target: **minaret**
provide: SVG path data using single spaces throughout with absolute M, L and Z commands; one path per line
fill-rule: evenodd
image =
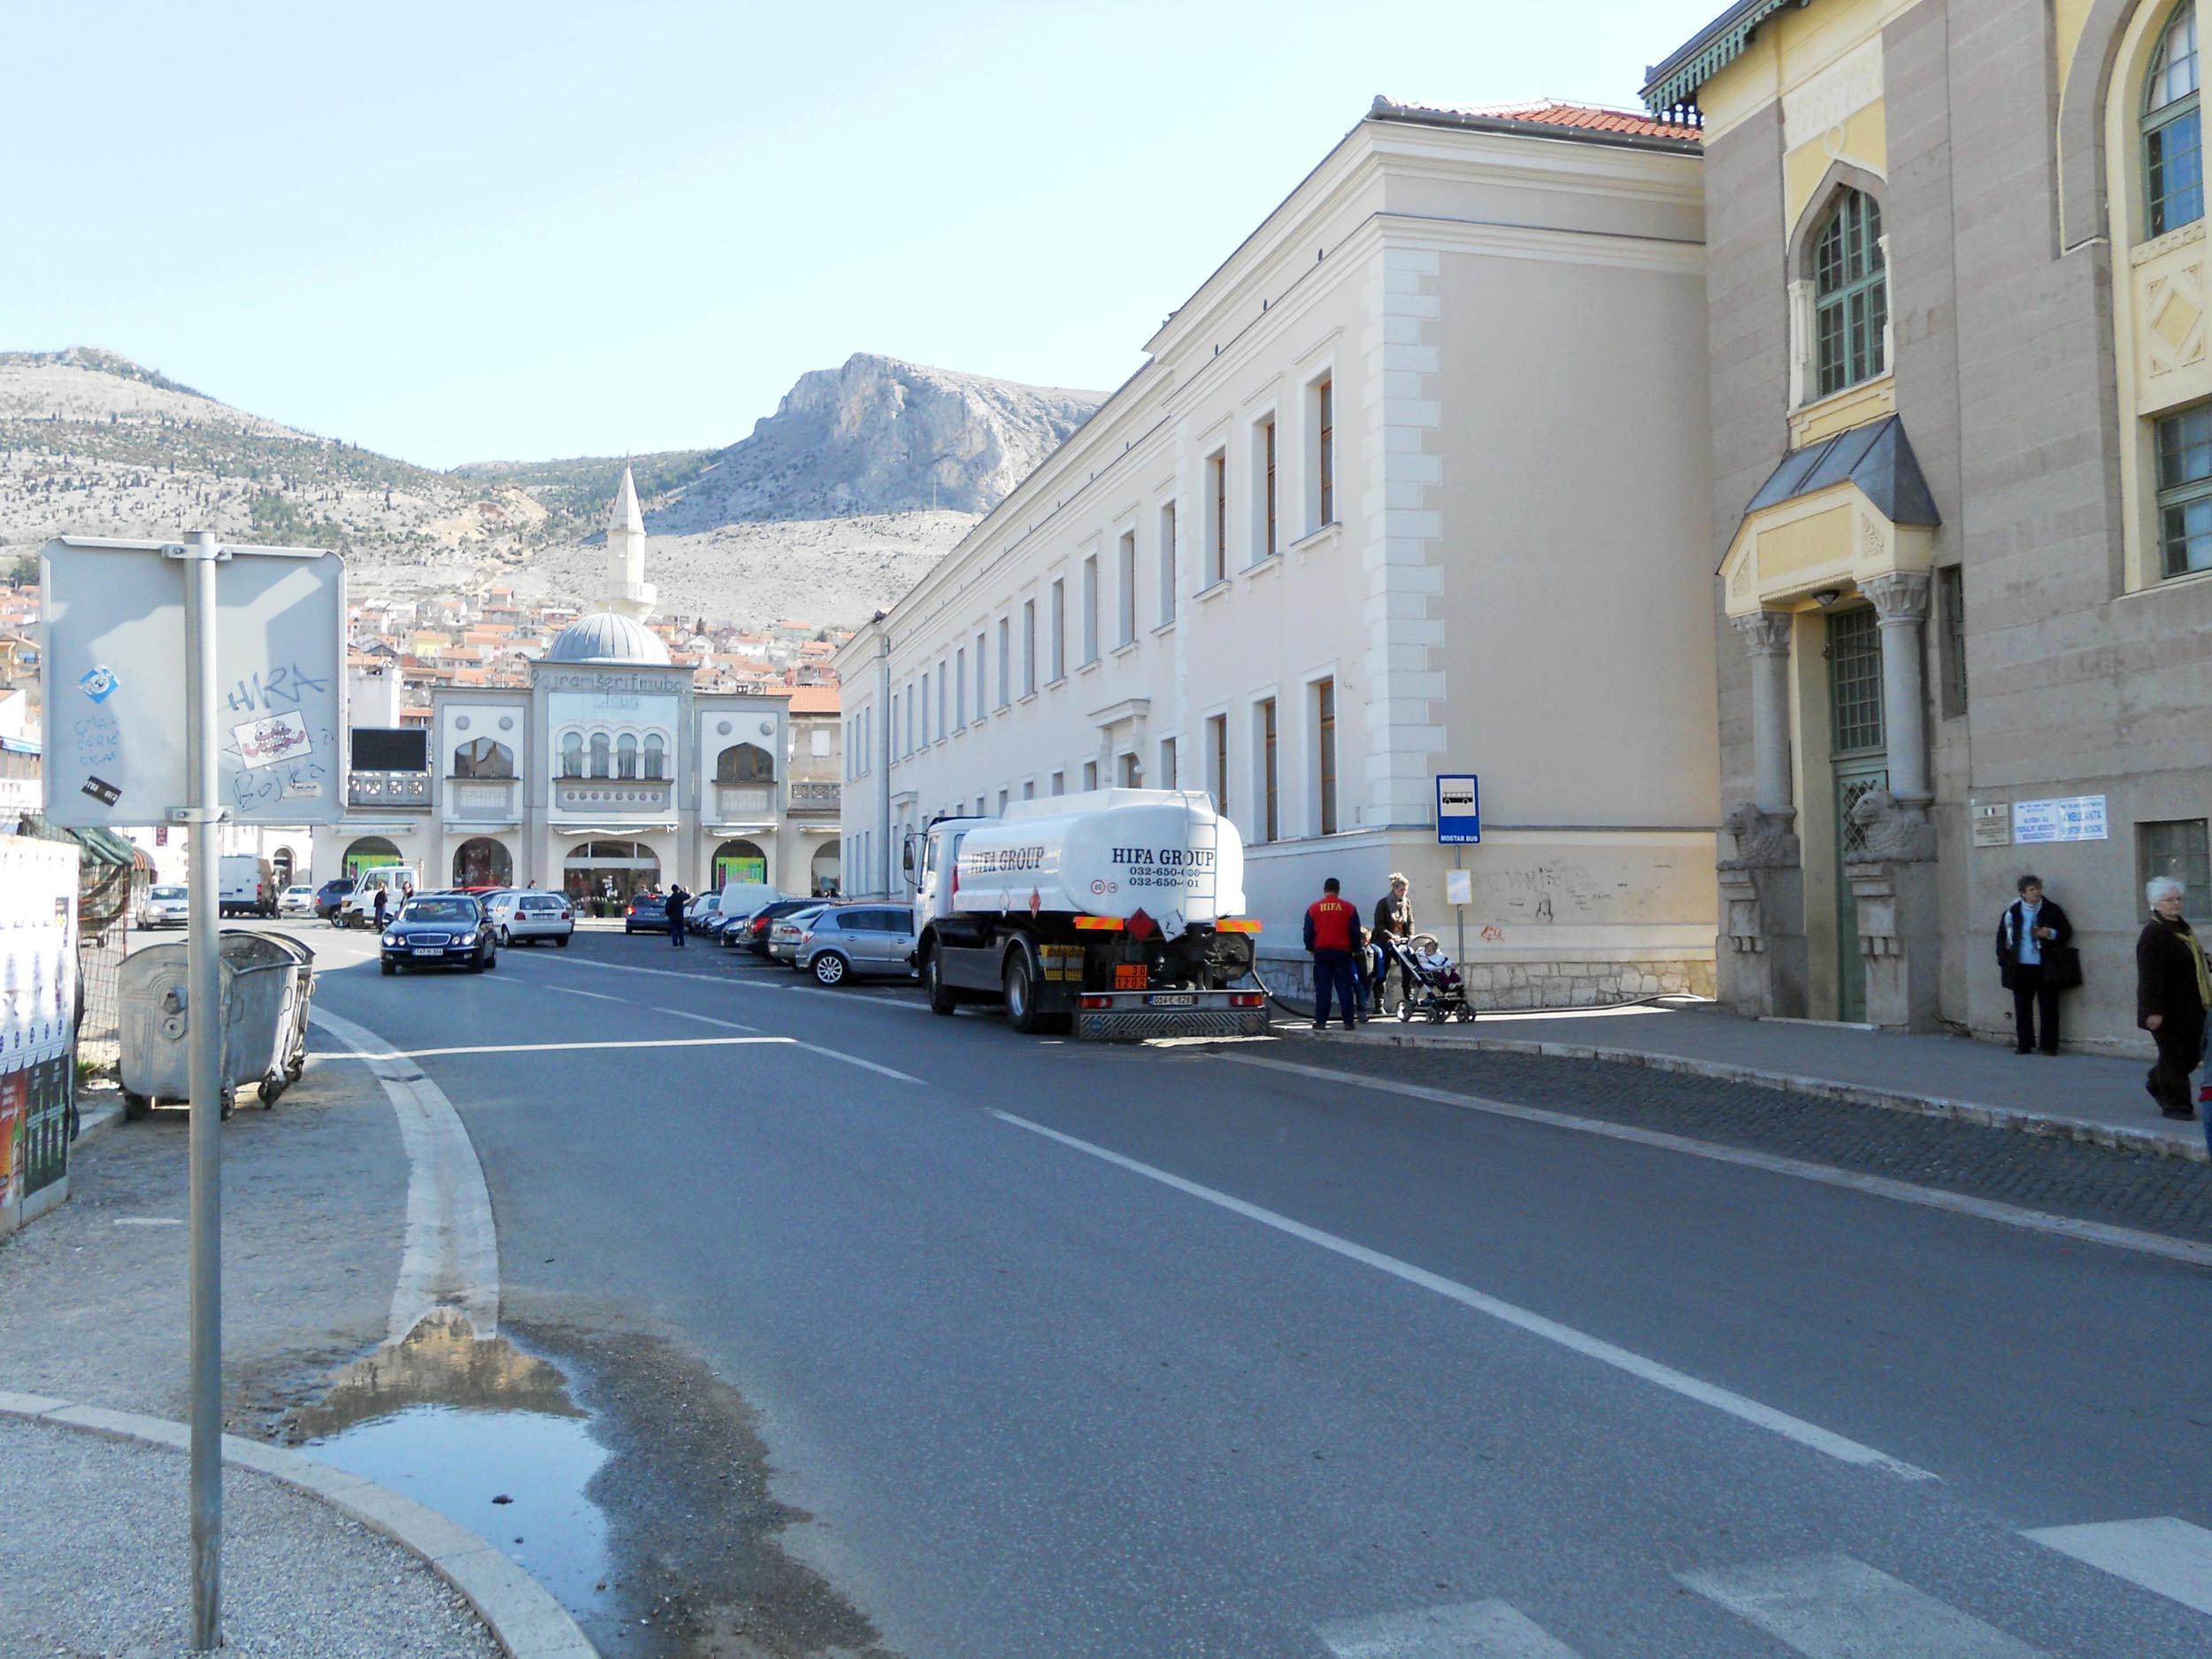
M 654 609 L 657 589 L 644 580 L 645 529 L 631 471 L 626 465 L 610 513 L 607 529 L 608 585 L 596 602 L 601 609 L 643 621 Z

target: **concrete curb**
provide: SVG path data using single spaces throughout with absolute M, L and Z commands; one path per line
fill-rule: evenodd
M 72 1145 L 80 1145 L 115 1127 L 125 1120 L 125 1111 L 119 1097 L 88 1108 L 80 1107 L 77 1134 Z
M 599 1659 L 597 1652 L 557 1600 L 482 1537 L 417 1502 L 377 1484 L 284 1448 L 227 1434 L 223 1439 L 224 1464 L 261 1475 L 325 1503 L 414 1554 L 465 1597 L 511 1659 Z M 182 1424 L 130 1412 L 77 1404 L 50 1397 L 0 1390 L 0 1415 L 177 1451 L 188 1449 L 189 1429 Z
M 1995 1106 L 1692 1057 L 1586 1044 L 1524 1039 L 1430 1035 L 1413 1032 L 1367 1031 L 1353 1041 L 1423 1049 L 1472 1051 L 1526 1056 L 1604 1062 L 1785 1090 L 1844 1103 L 1889 1110 L 2168 1158 L 2202 1163 L 2212 1160 L 2212 1150 L 2201 1138 L 2177 1135 L 2153 1128 L 2095 1123 L 2023 1109 Z M 1306 1028 L 1278 1026 L 1278 1033 L 1317 1044 L 1331 1041 Z

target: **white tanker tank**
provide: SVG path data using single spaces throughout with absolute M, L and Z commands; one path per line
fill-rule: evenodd
M 1002 816 L 970 827 L 957 846 L 950 910 L 969 915 L 1071 914 L 1127 920 L 1141 910 L 1171 939 L 1189 926 L 1240 916 L 1245 905 L 1243 846 L 1234 824 L 1218 815 L 1204 793 L 1115 788 L 1010 805 Z

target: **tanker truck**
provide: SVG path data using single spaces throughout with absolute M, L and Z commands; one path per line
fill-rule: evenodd
M 1259 1035 L 1268 1028 L 1264 994 L 1248 980 L 1259 923 L 1243 917 L 1243 848 L 1237 832 L 1202 792 L 1112 788 L 1010 804 L 998 818 L 943 815 L 908 839 L 902 858 L 916 895 L 917 963 L 932 1011 L 948 1016 L 962 1004 L 1002 1004 L 1017 1031 L 1071 1030 L 1082 1039 Z

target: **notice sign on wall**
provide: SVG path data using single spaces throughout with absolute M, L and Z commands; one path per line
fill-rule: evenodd
M 2010 808 L 2003 803 L 1973 804 L 1970 814 L 1973 845 L 1978 847 L 2003 847 L 2012 843 Z
M 2107 798 L 2102 795 L 2016 802 L 2012 806 L 2013 841 L 2019 844 L 2108 840 Z

